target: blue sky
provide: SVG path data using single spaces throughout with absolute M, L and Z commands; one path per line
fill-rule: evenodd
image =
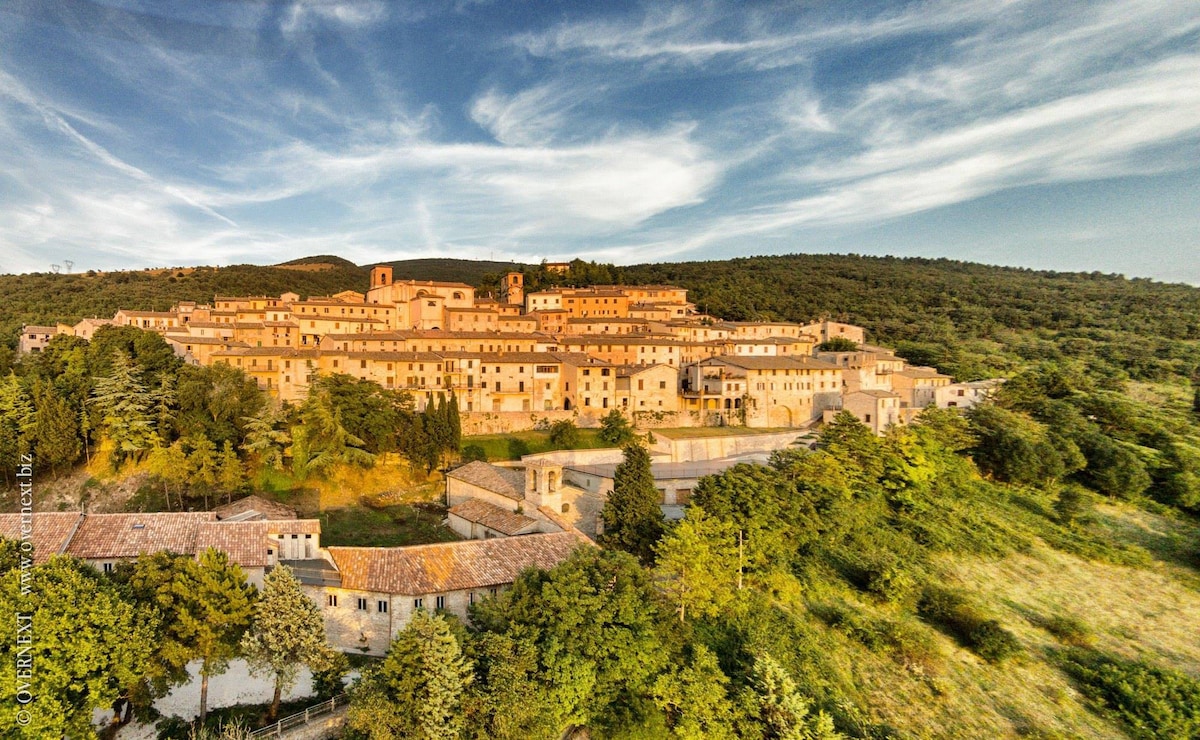
M 797 252 L 935 256 L 1047 269 L 1113 272 L 1200 284 L 1200 2 L 947 0 L 923 2 L 637 3 L 442 2 L 392 3 L 357 0 L 272 3 L 244 0 L 139 3 L 122 0 L 5 0 L 0 12 L 0 271 L 31 272 L 71 258 L 76 270 L 242 262 L 268 263 L 328 252 L 359 262 L 430 256 L 536 261 L 580 257 L 625 263 Z

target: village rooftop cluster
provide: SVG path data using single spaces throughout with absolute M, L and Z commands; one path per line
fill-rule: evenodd
M 103 325 L 131 326 L 160 333 L 184 361 L 204 365 L 225 363 L 243 370 L 280 401 L 302 401 L 313 373 L 342 373 L 412 393 L 419 410 L 429 398 L 457 396 L 465 433 L 511 432 L 567 417 L 587 427 L 614 408 L 642 428 L 723 425 L 785 428 L 804 427 L 844 408 L 879 434 L 890 425 L 908 423 L 923 407 L 968 407 L 987 395 L 988 383 L 958 383 L 930 368 L 910 366 L 886 349 L 866 345 L 863 328 L 826 319 L 807 324 L 780 322 L 731 322 L 697 312 L 683 288 L 668 286 L 597 286 L 525 292 L 521 273 L 508 273 L 498 298 L 480 296 L 464 282 L 394 281 L 391 267 L 374 267 L 367 292 L 347 291 L 324 297 L 216 297 L 211 306 L 182 301 L 168 312 L 121 309 L 110 319 L 85 319 L 74 325 L 23 327 L 20 351 L 37 353 L 57 333 L 89 338 Z M 839 337 L 856 344 L 854 351 L 819 351 L 820 344 Z

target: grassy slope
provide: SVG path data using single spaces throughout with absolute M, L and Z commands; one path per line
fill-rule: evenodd
M 517 460 L 523 455 L 552 451 L 562 448 L 552 444 L 549 439 L 549 433 L 541 431 L 527 431 L 510 434 L 480 435 L 462 437 L 462 448 L 473 445 L 482 447 L 490 461 L 504 460 Z M 597 429 L 580 429 L 578 449 L 597 449 L 611 446 L 599 439 Z
M 1025 655 L 997 666 L 988 664 L 941 633 L 911 622 L 933 639 L 939 656 L 927 665 L 904 666 L 840 632 L 811 620 L 823 639 L 829 675 L 863 706 L 869 707 L 868 722 L 895 728 L 902 737 L 927 738 L 1127 738 L 1122 728 L 1089 705 L 1069 679 L 1052 662 L 1051 655 L 1063 646 L 1042 626 L 1049 617 L 1074 616 L 1087 624 L 1100 651 L 1161 664 L 1200 678 L 1200 648 L 1195 625 L 1200 624 L 1200 595 L 1196 579 L 1200 572 L 1181 563 L 1179 542 L 1200 540 L 1197 522 L 1168 519 L 1125 505 L 1103 505 L 1096 514 L 1098 525 L 1112 530 L 1143 533 L 1126 541 L 1140 542 L 1154 559 L 1145 567 L 1128 567 L 1081 559 L 1035 541 L 1029 550 L 999 558 L 941 556 L 937 565 L 944 583 L 968 589 L 986 610 L 1019 638 Z M 875 617 L 896 618 L 898 611 L 847 589 L 806 594 L 806 604 L 841 598 Z

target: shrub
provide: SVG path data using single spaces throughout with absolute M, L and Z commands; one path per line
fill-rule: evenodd
M 1105 706 L 1128 725 L 1133 737 L 1150 740 L 1200 737 L 1200 682 L 1182 673 L 1156 667 L 1140 661 L 1131 661 L 1109 656 L 1093 650 L 1073 648 L 1060 655 L 1060 663 L 1067 674 L 1077 681 L 1085 695 Z
M 1002 627 L 998 620 L 988 618 L 959 590 L 932 585 L 925 588 L 918 606 L 920 616 L 940 628 L 964 646 L 991 663 L 999 663 L 1021 652 L 1020 643 L 1012 633 Z
M 488 458 L 486 451 L 481 445 L 475 444 L 471 444 L 464 447 L 460 456 L 464 462 L 479 461 L 487 462 Z
M 1059 489 L 1057 498 L 1054 503 L 1054 509 L 1060 524 L 1070 525 L 1078 521 L 1085 521 L 1093 508 L 1092 494 L 1081 486 L 1076 484 L 1066 484 Z
M 574 449 L 580 445 L 580 436 L 578 428 L 572 419 L 564 419 L 555 422 L 549 426 L 549 440 L 552 445 L 561 449 Z
M 1088 625 L 1076 617 L 1067 615 L 1056 615 L 1047 619 L 1040 625 L 1062 643 L 1073 647 L 1089 647 L 1093 642 L 1093 633 Z

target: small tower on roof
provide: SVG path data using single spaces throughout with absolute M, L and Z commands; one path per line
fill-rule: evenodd
M 523 305 L 524 301 L 523 273 L 513 271 L 506 274 L 504 280 L 501 290 L 501 298 L 502 302 L 512 305 Z

